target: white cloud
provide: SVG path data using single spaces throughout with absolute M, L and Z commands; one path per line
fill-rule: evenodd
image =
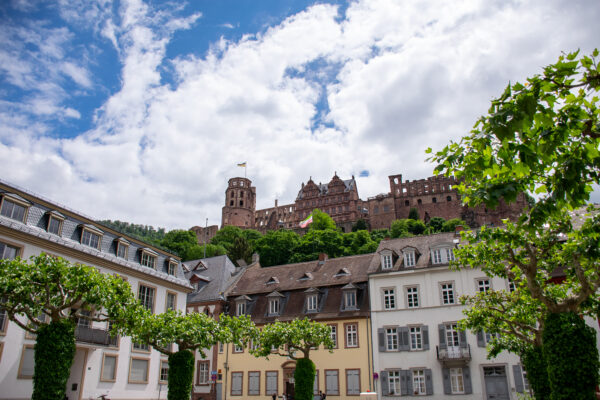
M 138 0 L 123 1 L 117 18 L 106 11 L 107 3 L 98 0 L 88 13 L 64 12 L 62 17 L 76 25 L 95 20 L 94 30 L 116 47 L 121 65 L 121 87 L 97 110 L 94 129 L 75 138 L 57 140 L 46 138 L 47 127 L 33 124 L 26 140 L 11 137 L 28 131 L 28 118 L 17 118 L 0 103 L 0 124 L 8 134 L 0 130 L 0 166 L 8 179 L 99 218 L 119 219 L 158 226 L 188 228 L 210 218 L 209 223 L 219 223 L 227 179 L 244 172 L 235 164 L 247 160 L 249 176 L 257 187 L 258 207 L 271 206 L 277 194 L 280 204 L 293 202 L 301 182 L 312 176 L 316 182 L 327 182 L 335 171 L 344 179 L 355 173 L 362 199 L 389 190 L 388 175 L 402 173 L 407 180 L 429 176 L 434 166 L 424 163 L 426 146 L 438 148 L 468 132 L 478 116 L 486 111 L 490 98 L 499 95 L 506 83 L 539 72 L 541 67 L 554 61 L 561 51 L 580 47 L 588 52 L 599 37 L 599 10 L 582 0 L 564 7 L 561 2 L 514 2 L 462 1 L 449 4 L 376 0 L 352 2 L 344 17 L 334 5 L 316 5 L 257 35 L 248 35 L 235 43 L 222 38 L 202 57 L 185 54 L 167 60 L 167 47 L 175 30 L 192 28 L 202 14 L 182 15 L 184 6 L 157 10 Z M 39 52 L 49 59 L 61 60 L 61 72 L 83 89 L 95 86 L 85 65 L 61 59 L 61 47 L 68 43 L 69 33 L 62 31 Z M 23 48 L 1 45 L 0 61 L 17 56 L 18 62 L 0 68 L 13 85 L 32 85 L 40 80 L 30 78 L 35 65 L 22 55 Z M 79 118 L 78 111 L 61 105 L 62 88 L 47 88 L 27 101 L 40 114 L 58 113 L 70 118 Z M 317 103 L 325 97 L 329 108 L 321 121 L 317 115 Z M 164 66 L 173 67 L 175 83 L 163 83 Z M 84 3 L 78 0 L 67 3 L 78 11 Z M 24 105 L 12 104 L 9 108 L 22 114 Z M 357 178 L 361 170 L 369 170 L 370 176 Z M 8 165 L 26 165 L 17 172 Z

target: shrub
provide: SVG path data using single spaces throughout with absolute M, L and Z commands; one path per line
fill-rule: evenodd
M 189 400 L 192 388 L 194 369 L 194 355 L 191 351 L 185 350 L 181 350 L 170 355 L 168 360 L 169 364 L 168 385 L 168 400 Z
M 294 375 L 295 383 L 295 400 L 313 400 L 313 392 L 315 373 L 316 369 L 314 364 L 309 358 L 299 358 L 296 363 L 296 367 Z

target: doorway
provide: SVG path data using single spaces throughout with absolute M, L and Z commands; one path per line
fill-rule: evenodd
M 284 386 L 284 393 L 286 394 L 286 398 L 289 400 L 294 399 L 295 393 L 294 376 L 295 368 L 284 368 L 283 370 Z
M 509 393 L 505 366 L 491 366 L 483 368 L 486 394 L 486 400 L 510 400 Z
M 65 399 L 72 400 L 80 400 L 82 391 L 83 379 L 86 367 L 88 350 L 87 349 L 77 348 L 74 358 L 69 378 L 67 382 L 66 388 Z

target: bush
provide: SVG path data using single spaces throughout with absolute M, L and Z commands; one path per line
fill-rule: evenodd
M 420 219 L 418 210 L 416 208 L 412 208 L 409 210 L 408 219 L 416 220 L 418 220 Z
M 295 385 L 295 400 L 313 400 L 313 391 L 316 367 L 313 362 L 307 358 L 299 358 L 296 363 L 296 368 L 294 373 Z
M 547 363 L 541 346 L 536 347 L 532 347 L 524 351 L 521 356 L 523 367 L 527 374 L 527 378 L 534 393 L 536 400 L 550 400 L 550 388 L 548 380 Z
M 543 353 L 547 363 L 548 378 L 551 391 L 550 400 L 595 400 L 595 388 L 598 382 L 598 371 L 600 366 L 596 344 L 596 335 L 594 330 L 586 325 L 582 318 L 572 312 L 551 313 L 546 317 L 543 334 Z
M 34 369 L 33 388 L 32 400 L 50 400 L 63 399 L 65 395 L 67 380 L 69 379 L 71 367 L 74 357 L 76 349 L 75 345 L 74 324 L 69 320 L 63 320 L 58 322 L 52 322 L 47 325 L 40 326 L 37 332 L 37 338 L 34 350 L 34 360 L 35 364 Z
M 185 350 L 181 350 L 170 355 L 168 361 L 169 365 L 168 384 L 168 400 L 189 400 L 192 388 L 194 369 L 194 355 L 191 351 Z

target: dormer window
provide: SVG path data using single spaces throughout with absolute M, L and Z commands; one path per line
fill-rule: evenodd
M 127 259 L 128 257 L 129 241 L 123 238 L 118 238 L 117 241 L 116 246 L 117 246 L 116 250 L 116 254 L 118 258 Z
M 305 273 L 300 279 L 299 277 L 299 281 L 301 281 L 312 280 L 313 278 L 313 277 L 311 273 Z
M 448 243 L 449 244 L 441 244 L 436 247 L 431 249 L 431 263 L 434 265 L 447 264 L 454 260 L 454 256 L 452 244 Z
M 168 275 L 170 275 L 175 276 L 178 263 L 176 259 L 172 258 L 169 258 L 168 261 L 167 267 L 167 271 Z
M 276 277 L 272 277 L 265 283 L 268 285 L 274 284 L 278 284 L 279 282 L 279 281 Z
M 268 316 L 276 316 L 281 314 L 282 305 L 282 301 L 281 299 L 285 297 L 280 293 L 276 291 L 275 291 L 267 295 L 268 301 Z
M 140 259 L 140 264 L 149 268 L 156 269 L 156 265 L 158 254 L 152 250 L 148 248 L 144 248 L 141 250 Z
M 350 271 L 348 269 L 344 267 L 345 268 L 341 268 L 334 276 L 335 277 L 345 276 L 349 276 L 350 275 Z
M 247 296 L 243 295 L 241 296 L 240 296 L 235 299 L 236 305 L 236 316 L 239 316 L 246 315 L 248 310 L 247 304 L 251 299 Z
M 439 264 L 442 262 L 441 249 L 436 249 L 432 251 L 432 260 L 433 264 Z
M 389 250 L 384 250 L 380 253 L 381 259 L 381 269 L 384 270 L 389 270 L 393 268 L 393 255 L 391 251 Z
M 404 266 L 407 267 L 412 267 L 416 265 L 416 258 L 415 251 L 413 250 L 407 250 L 403 252 L 404 256 Z
M 63 215 L 55 211 L 51 211 L 47 213 L 48 217 L 47 232 L 60 236 L 62 231 L 63 221 L 66 219 Z
M 352 284 L 348 284 L 342 288 L 343 294 L 343 310 L 357 310 L 357 287 Z
M 8 218 L 24 223 L 26 220 L 28 210 L 31 205 L 31 203 L 24 199 L 19 196 L 8 193 L 3 194 L 1 201 L 2 201 L 0 208 L 0 214 Z
M 317 312 L 318 311 L 319 299 L 319 293 L 318 289 L 314 288 L 311 288 L 305 291 L 306 295 L 306 312 L 308 313 L 313 312 Z
M 81 240 L 81 244 L 100 250 L 100 246 L 103 232 L 94 226 L 92 225 L 85 224 L 80 227 L 82 227 Z
M 448 261 L 453 261 L 455 260 L 454 251 L 453 253 L 453 248 L 447 248 L 446 251 L 446 256 Z

